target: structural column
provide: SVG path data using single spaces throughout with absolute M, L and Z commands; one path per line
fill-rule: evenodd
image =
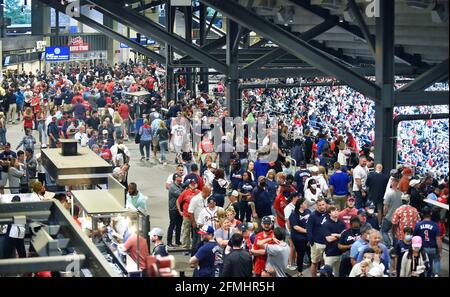
M 177 94 L 176 93 L 176 86 L 174 86 L 174 74 L 173 67 L 171 67 L 172 62 L 173 58 L 173 50 L 171 46 L 167 43 L 165 44 L 166 66 L 166 98 L 167 102 L 176 99 Z M 166 0 L 165 12 L 166 28 L 169 33 L 173 33 L 174 29 L 175 7 L 171 7 L 171 0 Z
M 238 55 L 238 50 L 233 51 L 233 46 L 238 36 L 238 24 L 227 18 L 227 26 L 226 49 L 226 60 L 228 68 L 227 75 L 227 88 L 226 92 L 227 106 L 229 109 L 229 113 L 231 117 L 241 116 L 241 103 L 239 99 L 238 76 L 239 78 L 238 69 L 239 64 Z
M 50 7 L 46 5 L 39 1 L 32 1 L 31 19 L 32 31 L 32 35 L 50 35 Z
M 118 54 L 116 54 L 116 50 L 119 49 L 119 43 L 117 42 L 112 38 L 108 37 L 107 41 L 108 47 L 107 45 L 108 52 L 107 50 L 108 63 L 112 66 L 114 66 L 117 62 L 118 64 Z M 103 24 L 116 32 L 118 32 L 118 23 L 116 22 L 111 18 L 105 15 L 103 17 Z
M 200 34 L 199 41 L 200 39 L 199 45 L 203 47 L 206 43 L 207 38 L 206 33 L 207 26 L 206 28 L 207 7 L 202 3 L 200 3 L 200 7 L 199 16 L 200 20 L 199 25 L 200 26 L 199 31 L 199 36 Z M 209 89 L 209 81 L 208 74 L 201 74 L 200 77 L 200 81 L 201 81 L 205 84 L 207 89 Z M 200 72 L 204 73 L 209 72 L 209 68 L 200 68 Z
M 186 6 L 188 7 L 183 7 L 184 11 L 185 27 L 185 38 L 187 42 L 192 43 L 192 6 Z M 195 86 L 195 84 L 193 84 L 193 77 L 195 76 L 189 73 L 185 75 L 186 89 L 186 90 L 190 90 L 192 91 Z M 191 72 L 193 68 L 186 68 L 186 72 Z
M 376 162 L 383 164 L 384 170 L 387 172 L 396 166 L 396 141 L 395 137 L 393 113 L 394 101 L 394 84 L 395 80 L 394 73 L 394 38 L 395 16 L 395 5 L 394 1 L 388 0 L 380 0 L 380 17 L 376 18 L 376 83 L 380 86 L 381 90 L 378 95 L 381 101 L 376 103 L 375 112 L 376 110 L 375 137 L 375 154 Z

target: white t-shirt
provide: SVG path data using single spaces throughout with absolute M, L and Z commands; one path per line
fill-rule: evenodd
M 200 193 L 193 197 L 190 202 L 189 205 L 188 209 L 188 213 L 192 213 L 194 216 L 195 221 L 198 222 L 201 210 L 207 207 L 207 199 L 203 198 L 201 191 Z
M 284 209 L 284 213 L 285 221 L 287 222 L 289 219 L 290 215 L 294 212 L 295 208 L 295 205 L 293 203 L 289 203 Z M 287 224 L 286 225 L 286 229 L 288 234 L 290 234 L 290 231 Z
M 316 210 L 315 209 L 315 205 L 317 201 L 322 195 L 320 188 L 317 188 L 316 190 L 316 194 L 314 194 L 308 189 L 306 189 L 305 194 L 305 198 L 308 203 L 308 208 L 312 211 Z
M 207 207 L 202 209 L 201 210 L 198 217 L 197 222 L 198 225 L 201 226 L 207 225 L 213 227 L 215 230 L 215 224 L 217 221 L 217 213 L 219 209 L 221 209 L 222 208 L 216 206 L 213 210 Z
M 368 169 L 367 167 L 363 167 L 359 165 L 357 166 L 356 166 L 353 172 L 353 191 L 359 191 L 359 189 L 356 183 L 355 179 L 357 178 L 361 179 L 362 189 L 366 189 L 366 182 L 368 175 Z
M 180 125 L 176 125 L 172 127 L 171 135 L 172 133 L 173 137 L 173 144 L 176 146 L 181 147 L 183 144 L 184 138 L 186 134 L 186 129 L 184 126 Z

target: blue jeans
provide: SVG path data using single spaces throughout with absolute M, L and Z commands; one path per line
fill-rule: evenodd
M 166 140 L 164 141 L 160 141 L 159 143 L 161 154 L 161 159 L 163 162 L 167 160 L 166 155 L 166 154 L 168 150 L 168 141 Z
M 0 144 L 2 145 L 6 144 L 7 140 L 6 139 L 6 128 L 0 128 Z
M 424 248 L 424 249 L 428 256 L 430 261 L 430 269 L 427 273 L 426 275 L 429 277 L 431 277 L 435 275 L 440 273 L 440 259 L 439 257 L 437 248 Z
M 142 157 L 150 158 L 150 148 L 151 140 L 145 141 L 141 140 L 139 146 L 140 152 Z M 146 157 L 144 154 L 144 146 L 145 148 Z
M 392 246 L 392 243 L 388 233 L 391 231 L 392 227 L 392 223 L 386 219 L 384 218 L 382 222 L 381 231 L 381 233 L 383 240 L 384 243 L 388 248 Z

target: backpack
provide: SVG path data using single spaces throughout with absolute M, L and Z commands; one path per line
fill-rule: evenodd
M 330 148 L 330 145 L 328 141 L 327 141 L 323 144 L 322 148 L 322 152 L 329 152 Z

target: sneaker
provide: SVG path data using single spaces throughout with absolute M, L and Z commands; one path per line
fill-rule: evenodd
M 146 161 L 149 161 L 151 159 L 147 158 L 146 157 Z
M 297 269 L 297 266 L 293 265 L 290 265 L 290 263 L 287 267 L 287 269 L 293 271 Z
M 167 162 L 163 162 L 163 165 L 166 166 L 167 164 Z
M 172 248 L 175 247 L 172 243 L 168 243 L 167 246 L 168 247 Z
M 145 160 L 145 157 L 141 157 L 140 160 Z
M 176 246 L 182 246 L 182 243 L 180 242 L 176 242 Z
M 296 277 L 304 277 L 303 273 L 302 272 L 298 272 L 295 276 Z

